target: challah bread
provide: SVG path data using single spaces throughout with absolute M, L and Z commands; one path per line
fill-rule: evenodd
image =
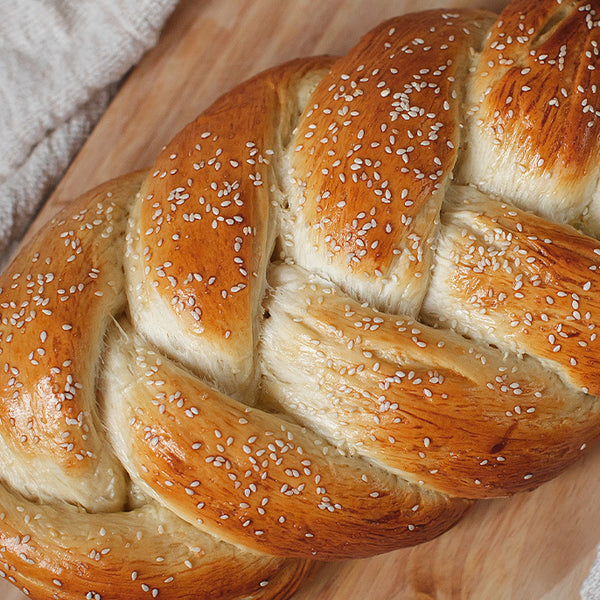
M 151 169 L 106 183 L 78 200 L 20 252 L 0 279 L 0 476 L 0 573 L 35 597 L 280 599 L 291 595 L 313 561 L 368 556 L 431 539 L 454 525 L 476 499 L 502 496 L 536 487 L 573 463 L 600 433 L 595 364 L 597 267 L 600 251 L 596 236 L 595 111 L 595 18 L 596 2 L 514 1 L 499 18 L 484 11 L 430 11 L 392 19 L 371 32 L 343 58 L 319 57 L 292 61 L 258 75 L 220 98 L 168 144 Z

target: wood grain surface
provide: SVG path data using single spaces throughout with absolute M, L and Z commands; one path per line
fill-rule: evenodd
M 389 16 L 428 8 L 474 6 L 499 11 L 506 5 L 506 0 L 372 0 L 368 2 L 357 0 L 188 0 L 181 3 L 167 25 L 159 43 L 132 72 L 29 232 L 42 228 L 54 213 L 87 189 L 107 179 L 141 167 L 150 166 L 158 151 L 174 134 L 220 94 L 263 69 L 300 55 L 344 53 L 370 28 Z M 478 503 L 458 526 L 433 542 L 371 559 L 321 565 L 293 600 L 417 600 L 440 599 L 513 600 L 561 600 L 579 598 L 579 589 L 593 561 L 600 538 L 600 448 L 596 447 L 587 457 L 557 479 L 532 492 L 507 499 Z M 0 585 L 0 600 L 16 600 L 26 597 L 3 581 Z

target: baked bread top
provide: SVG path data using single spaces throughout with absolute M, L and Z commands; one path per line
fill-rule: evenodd
M 279 598 L 293 591 L 311 561 L 367 556 L 431 539 L 451 527 L 476 499 L 502 496 L 536 487 L 574 462 L 600 432 L 596 339 L 598 266 L 596 69 L 597 3 L 516 0 L 499 17 L 483 11 L 428 11 L 391 19 L 366 35 L 346 56 L 302 58 L 266 71 L 224 95 L 171 141 L 148 172 L 134 173 L 105 184 L 82 197 L 23 249 L 0 279 L 0 359 L 1 553 L 15 583 L 42 597 L 111 593 L 130 598 L 152 593 L 161 597 Z

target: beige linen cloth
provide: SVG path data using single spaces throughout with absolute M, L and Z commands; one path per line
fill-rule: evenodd
M 157 40 L 161 29 L 178 0 L 0 0 L 0 270 L 4 267 L 27 228 L 104 111 L 123 76 Z M 0 579 L 0 599 L 18 600 L 27 598 L 16 588 Z
M 177 0 L 0 0 L 0 270 L 5 266 L 9 257 L 43 202 L 50 193 L 106 108 L 122 77 L 156 41 L 166 19 L 175 7 Z M 600 554 L 581 590 L 581 600 L 600 600 Z M 0 583 L 0 598 L 24 598 L 16 589 Z
M 600 600 L 600 546 L 594 563 L 581 589 L 581 600 Z
M 0 0 L 0 270 L 4 267 L 11 253 L 35 215 L 104 111 L 122 77 L 156 41 L 166 19 L 175 7 L 177 0 Z

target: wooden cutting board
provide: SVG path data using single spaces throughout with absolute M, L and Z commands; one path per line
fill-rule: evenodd
M 221 93 L 259 71 L 291 58 L 313 54 L 340 54 L 346 52 L 364 32 L 384 19 L 414 9 L 475 6 L 500 11 L 507 0 L 298 0 L 183 0 L 167 25 L 159 43 L 132 72 L 32 228 L 31 232 L 44 226 L 53 214 L 81 193 L 107 179 L 141 167 L 150 166 L 159 150 L 175 133 Z M 596 448 L 582 461 L 555 480 L 533 492 L 506 499 L 479 503 L 456 528 L 430 543 L 367 560 L 322 565 L 293 600 L 425 600 L 429 599 L 520 600 L 562 600 L 579 598 L 579 589 L 594 559 L 600 535 L 600 448 Z M 26 598 L 8 584 L 0 583 L 0 599 L 10 600 Z

